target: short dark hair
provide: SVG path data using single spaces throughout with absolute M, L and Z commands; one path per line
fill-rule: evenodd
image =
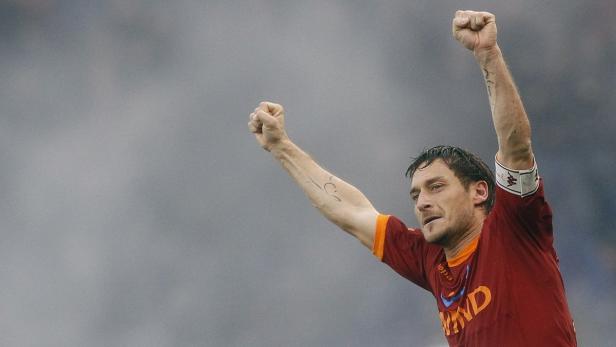
M 415 172 L 432 164 L 435 160 L 440 159 L 451 169 L 461 182 L 464 187 L 468 188 L 471 182 L 485 181 L 488 186 L 488 199 L 481 204 L 485 209 L 487 214 L 492 209 L 495 197 L 495 181 L 494 174 L 484 162 L 479 157 L 468 151 L 458 147 L 440 145 L 428 149 L 424 149 L 412 162 L 408 168 L 405 175 L 411 179 Z

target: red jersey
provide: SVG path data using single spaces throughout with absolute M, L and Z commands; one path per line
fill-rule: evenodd
M 401 275 L 432 293 L 436 300 L 443 331 L 450 346 L 576 346 L 575 330 L 566 300 L 564 286 L 558 266 L 558 258 L 553 247 L 552 212 L 544 197 L 543 182 L 539 179 L 536 169 L 521 171 L 510 170 L 497 165 L 497 187 L 494 207 L 485 220 L 479 237 L 457 257 L 447 261 L 443 248 L 426 242 L 420 230 L 407 228 L 404 223 L 392 216 L 379 215 L 373 251 L 375 255 Z

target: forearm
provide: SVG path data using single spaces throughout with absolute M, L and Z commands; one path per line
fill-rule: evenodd
M 531 144 L 531 130 L 529 121 L 519 94 L 500 50 L 497 45 L 492 49 L 475 55 L 483 73 L 489 98 L 493 121 L 499 143 L 498 159 L 502 164 L 513 169 L 527 169 L 533 165 L 533 160 Z
M 333 175 L 318 165 L 311 157 L 290 141 L 285 141 L 271 151 L 275 158 L 302 189 L 313 205 L 328 219 L 346 231 L 358 238 L 367 247 L 372 247 L 374 224 L 376 220 L 377 212 L 367 198 L 356 188 Z

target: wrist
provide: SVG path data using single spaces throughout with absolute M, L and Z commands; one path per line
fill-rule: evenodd
M 287 137 L 284 138 L 274 143 L 270 146 L 269 150 L 275 157 L 279 157 L 283 154 L 285 153 L 294 146 L 293 142 Z
M 497 44 L 491 47 L 473 51 L 476 60 L 482 67 L 490 62 L 500 58 L 502 56 L 502 52 Z

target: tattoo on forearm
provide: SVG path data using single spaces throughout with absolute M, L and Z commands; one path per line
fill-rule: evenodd
M 319 190 L 323 190 L 319 184 L 314 181 L 310 176 L 309 178 L 312 184 L 314 184 Z
M 494 83 L 490 78 L 490 76 L 488 71 L 485 67 L 483 70 L 484 74 L 485 84 L 486 82 L 487 90 L 490 98 L 492 95 L 492 88 L 491 88 Z
M 337 191 L 337 188 L 335 184 L 333 182 L 333 176 L 330 176 L 329 181 L 330 182 L 325 183 L 324 186 L 324 191 L 333 198 L 339 202 L 343 201 L 336 195 Z
M 326 182 L 323 186 L 319 185 L 316 181 L 311 178 L 309 178 L 312 184 L 314 184 L 317 188 L 333 198 L 339 202 L 343 201 L 342 200 L 337 194 L 337 188 L 334 182 L 333 181 L 333 176 L 330 176 L 328 182 Z

